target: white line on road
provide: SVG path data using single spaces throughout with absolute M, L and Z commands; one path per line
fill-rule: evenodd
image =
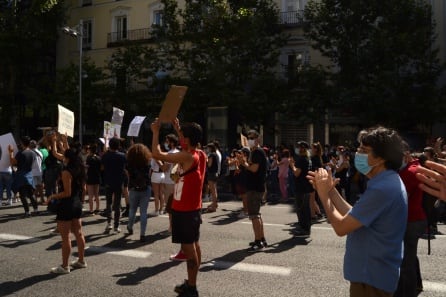
M 228 269 L 241 271 L 250 272 L 262 273 L 280 275 L 287 276 L 291 274 L 291 268 L 285 267 L 265 265 L 253 264 L 244 263 L 240 263 L 221 261 L 210 261 L 212 262 L 205 263 L 200 266 L 205 267 L 214 267 L 218 269 Z
M 90 246 L 85 249 L 89 252 L 95 253 L 108 254 L 138 258 L 145 258 L 149 257 L 152 253 L 133 249 L 131 250 L 120 250 L 106 247 L 96 246 Z
M 0 234 L 0 239 L 2 240 L 15 241 L 19 241 L 36 242 L 40 240 L 40 239 L 33 237 L 26 236 L 13 234 L 1 233 Z
M 439 292 L 446 292 L 446 284 L 442 283 L 441 283 L 426 281 L 423 280 L 423 289 L 424 291 Z
M 264 226 L 268 226 L 283 227 L 290 227 L 290 225 L 284 224 L 279 224 L 267 223 L 263 223 Z M 327 230 L 332 230 L 332 227 L 328 227 L 313 226 L 310 228 L 314 229 Z M 251 225 L 253 224 L 249 221 L 244 221 L 242 222 L 238 222 L 242 224 L 247 224 Z

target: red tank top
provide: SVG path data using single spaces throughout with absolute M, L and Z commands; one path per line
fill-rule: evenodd
M 172 202 L 172 209 L 176 211 L 192 211 L 201 209 L 202 205 L 202 191 L 205 174 L 206 164 L 206 159 L 204 152 L 200 150 L 193 150 L 191 153 L 194 159 L 190 169 L 185 175 L 181 176 L 179 180 L 175 185 L 174 198 Z M 184 173 L 184 170 L 180 168 L 180 173 Z

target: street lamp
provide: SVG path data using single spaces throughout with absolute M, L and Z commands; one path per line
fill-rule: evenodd
M 62 32 L 78 39 L 79 51 L 79 142 L 82 146 L 83 141 L 82 132 L 82 66 L 83 44 L 83 25 L 82 20 L 80 20 L 78 25 L 72 28 L 67 26 L 66 26 L 62 28 Z

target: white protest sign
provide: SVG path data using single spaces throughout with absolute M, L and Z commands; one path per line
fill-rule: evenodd
M 135 116 L 133 120 L 131 122 L 128 129 L 127 136 L 131 136 L 138 137 L 140 130 L 142 124 L 146 117 L 144 116 Z
M 111 121 L 112 124 L 120 125 L 121 126 L 123 121 L 124 113 L 125 113 L 124 110 L 122 110 L 116 107 L 113 107 L 113 113 Z
M 0 145 L 2 153 L 1 155 L 0 162 L 0 168 L 6 168 L 11 165 L 10 164 L 10 156 L 8 148 L 9 144 L 13 147 L 14 151 L 14 155 L 17 153 L 18 149 L 15 141 L 12 134 L 10 133 L 6 133 L 8 134 L 0 135 Z
M 112 122 L 104 121 L 104 137 L 108 139 L 115 137 L 120 138 L 121 130 L 121 125 L 114 124 L 110 123 Z
M 74 135 L 74 113 L 61 105 L 58 105 L 58 132 L 61 134 L 65 134 L 68 136 L 73 137 Z

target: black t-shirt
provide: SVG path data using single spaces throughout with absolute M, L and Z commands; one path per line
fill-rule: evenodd
M 209 160 L 213 159 L 212 160 L 212 163 L 210 167 L 207 167 L 207 173 L 209 173 L 214 174 L 218 172 L 218 157 L 216 153 L 214 152 L 213 152 L 209 154 L 208 159 Z
M 295 167 L 300 169 L 301 171 L 300 175 L 297 177 L 295 177 L 295 181 L 296 191 L 298 193 L 309 193 L 314 191 L 311 184 L 306 177 L 308 173 L 309 169 L 311 169 L 311 165 L 310 161 L 307 157 L 303 156 L 297 156 L 296 162 L 295 163 Z
M 114 151 L 107 151 L 102 157 L 101 161 L 104 168 L 104 182 L 105 184 L 114 188 L 120 188 L 124 181 L 124 171 L 126 164 L 126 159 L 125 154 L 120 152 Z
M 86 160 L 87 170 L 87 184 L 91 185 L 100 184 L 101 172 L 101 159 L 99 156 L 95 155 L 89 155 Z
M 16 153 L 15 159 L 17 160 L 17 171 L 26 173 L 31 171 L 34 158 L 35 158 L 35 153 L 28 149 Z
M 247 191 L 265 192 L 266 171 L 267 167 L 267 160 L 265 152 L 260 148 L 256 148 L 250 153 L 249 162 L 251 164 L 259 164 L 259 168 L 258 168 L 257 172 L 252 172 L 246 169 L 246 179 L 247 183 L 246 185 Z

